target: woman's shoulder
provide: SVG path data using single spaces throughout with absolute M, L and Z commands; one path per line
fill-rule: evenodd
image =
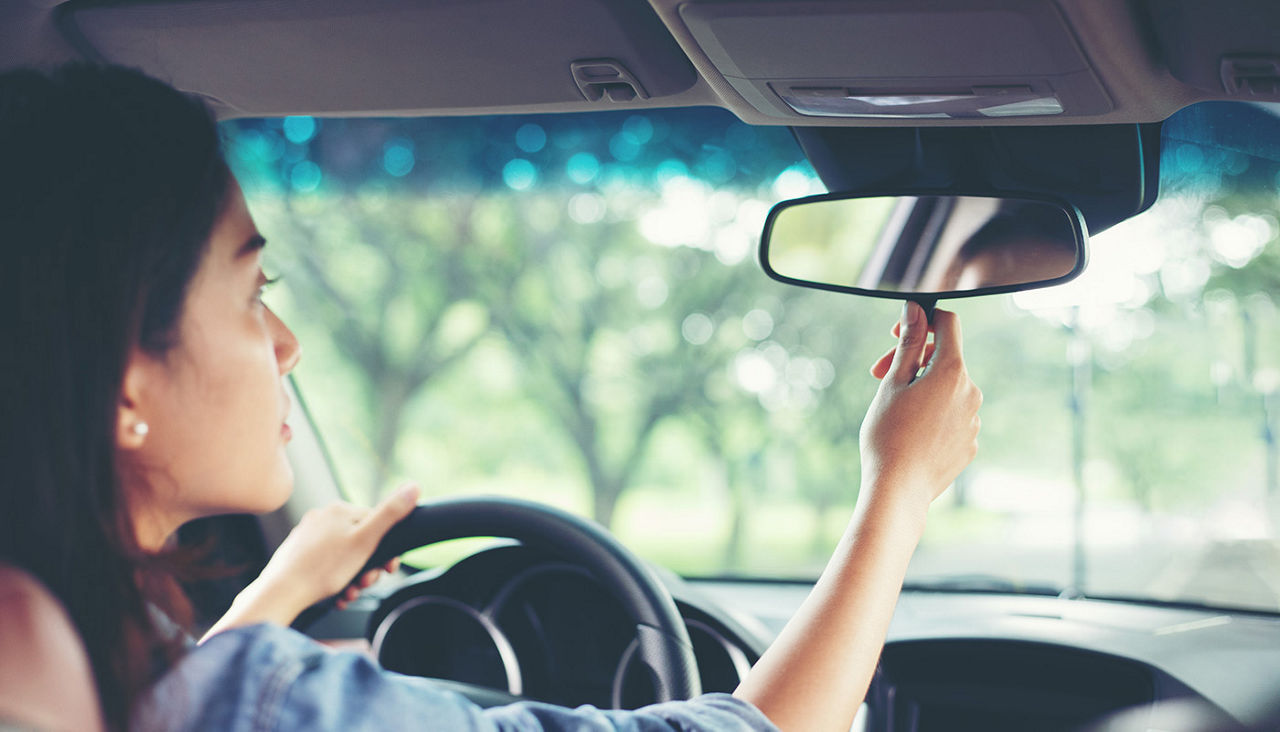
M 88 657 L 77 631 L 60 603 L 42 584 L 25 572 L 6 564 L 0 563 L 0 629 L 0 724 L 25 725 L 41 729 L 102 729 L 103 723 Z

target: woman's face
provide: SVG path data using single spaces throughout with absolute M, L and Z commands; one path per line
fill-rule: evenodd
M 225 209 L 216 224 L 199 268 L 189 287 L 179 325 L 177 346 L 161 357 L 135 350 L 126 369 L 117 439 L 140 485 L 126 485 L 141 546 L 156 549 L 180 524 L 197 517 L 230 512 L 267 512 L 279 507 L 291 493 L 293 477 L 284 449 L 291 435 L 285 420 L 291 409 L 282 378 L 297 364 L 301 352 L 292 331 L 259 299 L 266 280 L 260 265 L 263 241 L 250 217 L 240 188 L 233 181 Z M 138 435 L 133 425 L 146 422 L 146 435 Z

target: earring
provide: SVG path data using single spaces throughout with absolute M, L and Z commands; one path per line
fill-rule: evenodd
M 132 433 L 137 436 L 142 437 L 147 435 L 149 431 L 149 425 L 145 422 L 140 421 L 134 424 L 131 429 Z

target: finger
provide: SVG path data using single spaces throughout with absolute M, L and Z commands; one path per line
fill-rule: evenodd
M 894 354 L 888 375 L 895 383 L 902 385 L 909 384 L 917 375 L 926 344 L 928 329 L 924 313 L 919 304 L 911 301 L 905 301 L 903 309 L 899 343 Z
M 936 350 L 936 343 L 930 342 L 926 344 L 922 360 L 921 367 L 927 366 L 930 362 Z
M 346 609 L 348 604 L 344 598 L 340 598 L 336 600 L 334 605 L 337 610 L 341 611 Z
M 889 371 L 892 361 L 897 349 L 895 347 L 887 352 L 871 366 L 870 371 L 874 378 L 879 379 L 883 379 Z
M 962 359 L 962 336 L 958 316 L 953 312 L 939 309 L 935 311 L 935 317 L 934 321 L 935 329 L 934 345 L 937 350 L 939 359 Z
M 883 379 L 889 371 L 894 356 L 896 351 L 896 346 L 884 354 L 871 368 L 870 373 L 877 379 Z M 934 343 L 930 342 L 926 344 L 922 361 L 922 367 L 927 365 L 934 354 L 936 347 Z
M 393 525 L 408 515 L 416 506 L 419 490 L 416 484 L 409 483 L 403 486 L 379 503 L 357 524 L 357 530 L 376 541 L 382 538 Z
M 901 320 L 895 322 L 890 331 L 891 335 L 895 338 L 899 338 L 900 336 Z M 934 331 L 934 327 L 931 322 L 929 326 L 929 331 L 932 332 Z
M 381 570 L 376 569 L 363 572 L 356 584 L 359 588 L 363 589 L 368 587 L 375 583 L 381 577 Z
M 400 557 L 395 557 L 386 563 L 382 568 L 389 574 L 395 574 L 399 570 L 401 563 Z

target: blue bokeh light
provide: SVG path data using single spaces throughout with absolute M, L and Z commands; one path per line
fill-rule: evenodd
M 641 145 L 636 142 L 632 137 L 624 132 L 619 132 L 610 139 L 609 146 L 610 152 L 615 159 L 621 162 L 631 162 L 636 160 L 641 150 Z
M 649 142 L 653 138 L 654 132 L 654 128 L 652 122 L 646 117 L 637 115 L 629 117 L 622 125 L 622 133 L 628 140 L 636 145 L 643 145 Z
M 404 138 L 395 138 L 384 145 L 383 166 L 387 173 L 395 177 L 402 177 L 408 174 L 414 167 L 416 161 L 412 141 Z
M 297 192 L 308 192 L 313 191 L 319 186 L 322 179 L 322 173 L 318 165 L 311 161 L 305 160 L 293 166 L 289 178 L 291 187 Z
M 525 153 L 535 153 L 541 151 L 547 143 L 547 134 L 540 125 L 533 123 L 527 123 L 517 130 L 515 138 L 517 147 Z
M 662 185 L 676 178 L 688 177 L 689 173 L 687 165 L 680 159 L 670 158 L 661 162 L 655 169 L 654 174 L 654 178 L 657 184 Z
M 596 178 L 600 171 L 600 163 L 592 153 L 580 152 L 570 157 L 566 164 L 566 174 L 571 181 L 578 184 L 584 185 L 589 183 Z
M 286 139 L 296 144 L 304 144 L 313 138 L 317 130 L 317 124 L 314 118 L 307 116 L 289 116 L 284 118 L 282 127 Z
M 713 184 L 723 184 L 732 179 L 737 172 L 737 164 L 732 155 L 722 149 L 710 149 L 708 153 L 698 162 L 697 167 L 702 176 Z
M 521 158 L 517 158 L 509 161 L 503 168 L 502 174 L 504 182 L 507 186 L 515 190 L 526 190 L 530 188 L 537 182 L 538 174 L 537 168 L 529 161 Z

